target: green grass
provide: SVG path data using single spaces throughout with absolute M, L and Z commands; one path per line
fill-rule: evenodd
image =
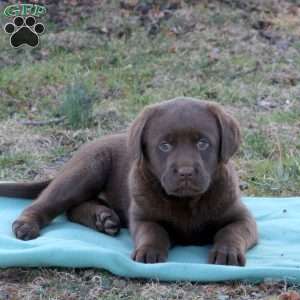
M 273 113 L 270 113 L 267 119 L 268 120 L 275 123 L 280 124 L 287 124 L 293 126 L 295 126 L 298 121 L 299 123 L 299 119 L 300 113 L 299 109 L 294 109 L 296 110 L 282 111 L 277 111 Z M 266 119 L 264 117 L 262 120 L 263 123 Z
M 263 159 L 268 158 L 272 155 L 274 145 L 271 142 L 268 136 L 267 136 L 262 132 L 260 131 L 256 132 L 251 131 L 244 134 L 244 141 L 243 154 L 246 160 L 247 159 L 254 159 L 259 160 Z
M 246 180 L 250 186 L 249 194 L 253 195 L 268 196 L 274 195 L 276 196 L 293 195 L 297 195 L 294 191 L 300 189 L 300 159 L 294 157 L 288 158 L 281 161 L 265 160 L 249 160 L 246 165 L 248 166 L 248 170 Z
M 29 153 L 14 153 L 10 154 L 2 155 L 0 157 L 0 177 L 4 179 L 2 180 L 7 180 L 4 178 L 9 178 L 13 176 L 15 180 L 22 180 L 26 179 L 31 175 L 36 172 L 36 169 L 38 165 L 37 157 Z
M 21 165 L 27 162 L 29 164 L 33 163 L 32 162 L 33 157 L 28 154 L 18 153 L 20 154 L 10 155 L 12 154 L 6 155 L 2 155 L 0 158 L 0 167 L 1 169 L 10 168 L 20 165 Z
M 93 105 L 94 100 L 97 96 L 89 90 L 87 86 L 83 84 L 81 80 L 78 79 L 68 86 L 66 88 L 61 97 L 62 101 L 62 104 L 59 110 L 60 110 L 61 114 L 65 115 L 71 128 L 75 129 L 88 127 L 91 124 Z

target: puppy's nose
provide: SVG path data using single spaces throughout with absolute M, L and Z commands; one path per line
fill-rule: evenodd
M 192 167 L 180 167 L 178 170 L 178 174 L 181 179 L 190 179 L 194 174 L 194 168 Z

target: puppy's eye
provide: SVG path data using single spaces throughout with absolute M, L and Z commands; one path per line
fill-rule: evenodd
M 208 140 L 206 139 L 200 139 L 197 144 L 197 146 L 198 150 L 202 151 L 207 150 L 207 149 L 210 145 Z
M 159 144 L 159 149 L 163 152 L 168 152 L 172 150 L 172 145 L 166 142 L 163 142 Z

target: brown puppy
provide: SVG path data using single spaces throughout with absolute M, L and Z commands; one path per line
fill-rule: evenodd
M 48 224 L 57 215 L 66 211 L 70 220 L 75 221 L 111 235 L 116 234 L 122 226 L 128 226 L 135 241 L 134 260 L 146 263 L 162 262 L 166 260 L 169 248 L 175 244 L 200 244 L 214 243 L 209 258 L 210 263 L 234 265 L 245 265 L 245 251 L 257 243 L 257 230 L 255 221 L 240 199 L 237 175 L 229 159 L 237 150 L 240 143 L 240 132 L 236 121 L 221 109 L 218 104 L 187 98 L 177 98 L 145 108 L 133 123 L 127 134 L 112 135 L 83 146 L 66 165 L 52 182 L 21 184 L 0 184 L 0 195 L 35 197 L 41 192 L 36 201 L 26 208 L 21 215 L 13 224 L 13 230 L 17 238 L 27 240 L 37 237 L 41 228 Z

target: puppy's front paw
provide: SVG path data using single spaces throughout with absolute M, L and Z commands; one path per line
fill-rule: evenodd
M 34 221 L 27 220 L 21 219 L 17 219 L 17 220 L 13 222 L 12 229 L 15 235 L 18 239 L 25 240 L 30 240 L 35 238 L 39 236 L 39 233 L 40 229 L 38 224 Z
M 119 233 L 121 227 L 120 223 L 120 220 L 118 216 L 112 209 L 108 208 L 104 209 L 100 208 L 96 211 L 96 227 L 99 231 L 113 236 Z
M 167 251 L 162 250 L 151 246 L 142 246 L 134 251 L 132 255 L 132 259 L 138 262 L 145 263 L 154 263 L 165 262 L 167 258 Z
M 214 264 L 223 265 L 244 266 L 245 266 L 246 262 L 245 253 L 238 249 L 234 247 L 223 245 L 225 246 L 216 246 L 210 251 L 209 258 L 209 263 Z

